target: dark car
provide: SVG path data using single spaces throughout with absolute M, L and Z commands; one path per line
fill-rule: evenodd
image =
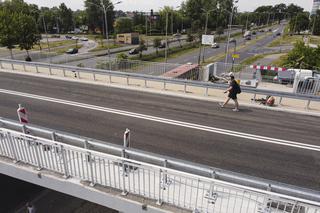
M 277 31 L 276 36 L 280 36 L 281 34 L 282 33 L 278 32 Z
M 166 43 L 161 43 L 159 47 L 161 50 L 161 48 L 165 48 L 166 47 Z
M 138 54 L 139 52 L 138 48 L 133 48 L 135 49 L 131 49 L 129 52 L 130 55 Z
M 236 39 L 234 38 L 230 38 L 229 43 L 236 43 Z
M 78 53 L 78 49 L 76 48 L 73 48 L 69 49 L 65 52 L 68 54 L 77 54 Z
M 71 39 L 72 37 L 73 36 L 66 35 L 65 38 L 67 39 Z
M 262 33 L 266 31 L 263 29 L 262 29 L 258 32 L 262 32 Z
M 257 34 L 255 30 L 254 32 L 253 30 L 252 35 L 256 35 Z

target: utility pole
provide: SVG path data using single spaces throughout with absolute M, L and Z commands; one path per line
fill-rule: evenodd
M 165 55 L 165 63 L 167 63 L 167 59 L 168 49 L 168 12 L 166 12 L 166 40 Z
M 231 13 L 229 22 L 228 35 L 226 49 L 226 51 L 225 64 L 229 63 L 228 62 L 228 58 L 230 38 L 231 34 L 231 29 L 233 18 L 234 9 L 237 7 L 233 6 L 232 8 L 232 12 Z M 234 2 L 236 3 L 239 1 L 237 0 Z

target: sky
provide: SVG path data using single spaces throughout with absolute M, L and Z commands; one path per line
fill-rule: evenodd
M 180 5 L 183 0 L 122 0 L 122 3 L 114 7 L 118 10 L 127 11 L 136 11 L 134 10 L 143 11 L 150 11 L 150 9 L 154 9 L 155 12 L 164 6 L 170 6 L 175 7 Z M 282 1 L 276 0 L 239 0 L 239 11 L 252 11 L 256 8 L 262 5 L 272 5 L 282 3 L 288 4 L 293 3 L 298 5 L 302 7 L 307 11 L 311 11 L 312 5 L 313 0 L 280 0 Z M 84 9 L 84 0 L 69 0 L 65 1 L 61 0 L 25 0 L 25 2 L 36 4 L 40 6 L 44 6 L 51 7 L 60 5 L 63 2 L 69 7 L 74 10 L 79 9 Z M 113 2 L 117 2 L 119 0 L 113 0 Z

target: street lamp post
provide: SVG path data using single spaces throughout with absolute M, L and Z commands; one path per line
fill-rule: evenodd
M 216 10 L 217 9 L 208 10 L 202 9 L 206 14 L 205 30 L 205 35 L 207 35 L 208 24 L 208 20 L 210 12 L 212 12 Z M 205 60 L 205 45 L 203 48 L 202 62 L 206 61 Z M 201 50 L 201 45 L 200 43 L 199 54 L 199 59 L 198 63 L 200 64 Z M 217 8 L 219 8 L 219 4 L 218 3 Z
M 227 42 L 226 51 L 225 64 L 229 63 L 228 62 L 229 45 L 229 44 L 231 33 L 231 29 L 233 18 L 234 10 L 236 7 L 237 6 L 233 5 L 232 10 L 230 17 L 229 23 L 228 34 Z M 236 0 L 235 3 L 238 3 L 239 0 Z
M 167 63 L 167 59 L 168 49 L 168 12 L 166 12 L 166 33 L 165 48 L 165 63 Z
M 103 10 L 104 14 L 104 18 L 106 34 L 107 46 L 108 55 L 109 63 L 109 70 L 111 70 L 111 62 L 110 64 L 111 59 L 109 43 L 109 37 L 108 28 L 107 11 L 109 8 L 115 5 L 122 3 L 121 1 L 116 2 L 115 4 L 111 4 L 106 7 L 103 2 L 103 0 L 100 0 L 100 5 L 94 3 L 88 2 L 87 3 L 94 5 L 98 7 Z

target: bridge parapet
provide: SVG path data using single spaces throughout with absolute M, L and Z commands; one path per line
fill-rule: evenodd
M 29 167 L 31 166 L 39 171 L 40 176 L 47 171 L 58 175 L 66 185 L 69 180 L 71 185 L 75 181 L 90 184 L 95 190 L 108 189 L 112 189 L 117 194 L 127 198 L 134 199 L 130 196 L 137 196 L 148 200 L 152 210 L 158 205 L 159 211 L 183 211 L 206 212 L 244 212 L 268 212 L 279 211 L 320 213 L 320 204 L 319 202 L 273 192 L 269 189 L 264 190 L 237 184 L 180 171 L 173 169 L 167 167 L 166 163 L 162 166 L 152 164 L 95 151 L 52 140 L 34 136 L 3 128 L 0 128 L 0 155 L 6 159 L 11 159 L 15 162 Z M 174 206 L 175 210 L 166 208 L 166 206 Z M 91 201 L 102 204 L 88 197 Z

